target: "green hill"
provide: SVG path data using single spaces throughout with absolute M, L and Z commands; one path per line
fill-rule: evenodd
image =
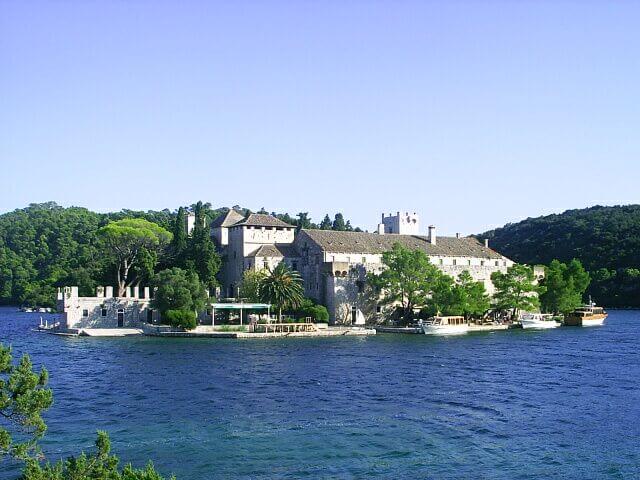
M 528 219 L 477 235 L 481 238 L 489 238 L 492 248 L 518 262 L 530 264 L 549 264 L 554 258 L 565 262 L 575 258 L 580 259 L 585 267 L 591 273 L 592 282 L 588 292 L 598 303 L 612 307 L 640 307 L 640 205 L 628 205 L 611 207 L 595 206 L 590 208 L 567 211 L 563 213 Z
M 146 219 L 168 229 L 174 220 L 177 210 L 145 211 L 124 210 L 112 213 L 97 213 L 81 207 L 64 208 L 52 201 L 41 204 L 35 204 L 0 215 L 0 304 L 19 304 L 45 306 L 54 306 L 57 286 L 78 285 L 82 294 L 91 295 L 97 285 L 115 283 L 114 273 L 106 261 L 97 240 L 96 231 L 110 221 L 129 217 Z M 328 215 L 322 223 L 314 224 L 305 212 L 293 217 L 288 214 L 273 213 L 286 222 L 306 228 L 352 229 L 350 222 L 340 213 L 336 214 L 334 222 L 327 223 Z M 206 203 L 209 222 L 229 209 L 223 208 L 213 209 Z M 246 213 L 251 212 L 236 205 L 235 208 Z

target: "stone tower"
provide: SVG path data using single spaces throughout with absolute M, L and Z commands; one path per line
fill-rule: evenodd
M 387 217 L 383 212 L 381 223 L 378 228 L 379 233 L 389 234 L 418 235 L 420 234 L 419 223 L 419 217 L 417 213 L 403 212 L 398 211 L 395 215 L 389 214 Z

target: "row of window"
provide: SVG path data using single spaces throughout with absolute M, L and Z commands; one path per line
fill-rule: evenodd
M 153 309 L 146 309 L 146 314 L 148 323 L 149 322 L 151 322 L 153 317 Z M 108 314 L 108 309 L 104 307 L 101 307 L 101 317 L 106 317 Z M 88 317 L 89 315 L 89 310 L 87 309 L 83 309 L 82 314 L 83 317 Z M 118 309 L 116 314 L 124 314 L 124 309 Z

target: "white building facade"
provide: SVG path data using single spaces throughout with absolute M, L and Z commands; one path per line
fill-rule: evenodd
M 293 269 L 299 271 L 304 281 L 305 295 L 328 307 L 331 321 L 337 323 L 360 323 L 382 313 L 379 305 L 367 295 L 366 274 L 383 269 L 382 254 L 398 243 L 410 249 L 419 249 L 425 252 L 433 263 L 446 273 L 454 277 L 467 270 L 476 281 L 482 282 L 490 295 L 494 292 L 491 274 L 497 271 L 505 272 L 514 262 L 491 249 L 473 237 L 438 237 L 435 227 L 429 225 L 427 235 L 420 235 L 419 216 L 415 213 L 399 212 L 395 215 L 383 215 L 375 233 L 322 230 L 298 230 L 270 215 L 251 214 L 246 218 L 231 210 L 212 224 L 212 235 L 223 257 L 223 266 L 220 277 L 223 296 L 236 297 L 245 270 L 273 269 L 279 262 L 285 262 Z

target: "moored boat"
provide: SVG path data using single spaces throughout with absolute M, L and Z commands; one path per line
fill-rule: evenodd
M 436 316 L 421 324 L 422 330 L 424 334 L 433 335 L 451 335 L 464 334 L 469 331 L 469 326 L 463 316 Z
M 594 302 L 590 301 L 587 305 L 579 308 L 565 316 L 564 323 L 567 326 L 599 326 L 603 325 L 604 321 L 608 316 L 604 308 L 596 306 Z
M 523 329 L 542 329 L 555 328 L 562 325 L 554 320 L 553 315 L 548 314 L 532 313 L 523 313 L 519 319 Z

